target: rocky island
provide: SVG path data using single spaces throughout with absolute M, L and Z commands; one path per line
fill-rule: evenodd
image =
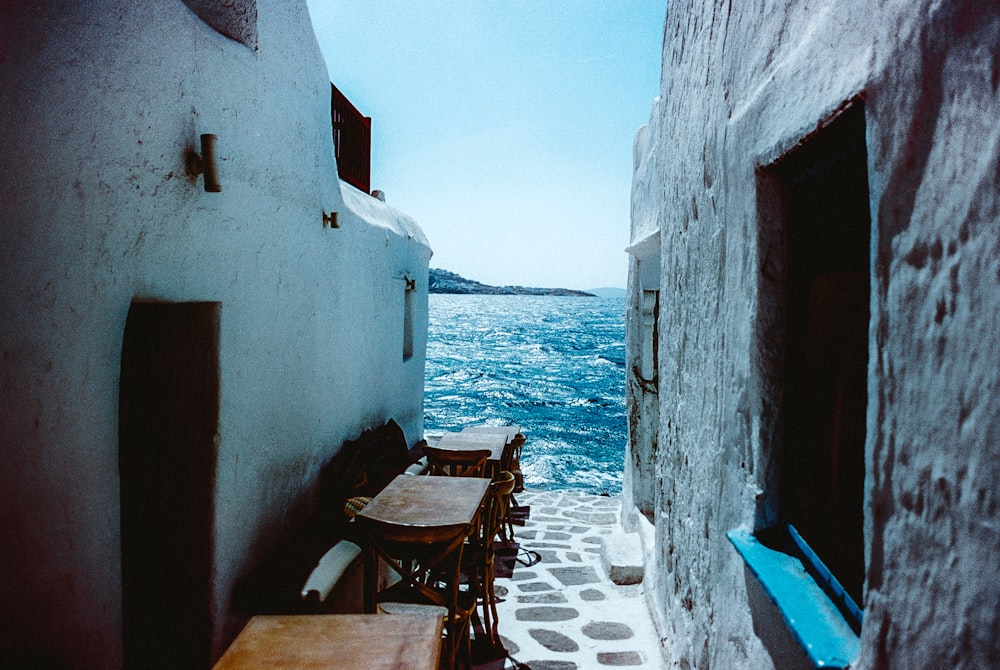
M 457 274 L 445 270 L 430 268 L 428 290 L 432 294 L 477 294 L 510 295 L 559 296 L 596 297 L 594 293 L 561 288 L 538 288 L 518 286 L 492 286 L 464 278 Z

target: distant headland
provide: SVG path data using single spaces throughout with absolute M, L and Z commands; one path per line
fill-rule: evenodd
M 432 294 L 475 294 L 508 295 L 561 296 L 588 297 L 595 297 L 594 293 L 561 288 L 537 288 L 518 286 L 492 286 L 464 278 L 457 274 L 445 270 L 430 268 L 428 290 Z

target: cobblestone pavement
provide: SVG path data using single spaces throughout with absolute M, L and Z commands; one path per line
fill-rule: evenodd
M 504 667 L 537 670 L 582 670 L 611 667 L 658 669 L 663 667 L 658 637 L 646 606 L 642 583 L 620 587 L 609 579 L 601 561 L 601 539 L 621 531 L 619 523 L 620 498 L 561 492 L 529 492 L 516 494 L 517 504 L 530 506 L 530 515 L 525 526 L 515 526 L 515 536 L 522 550 L 511 576 L 496 578 L 497 595 L 504 600 L 498 604 L 500 634 L 509 655 Z M 541 560 L 535 565 L 523 565 L 529 561 L 525 549 Z

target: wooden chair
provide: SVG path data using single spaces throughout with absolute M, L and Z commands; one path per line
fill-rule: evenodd
M 502 464 L 502 469 L 511 472 L 515 477 L 515 487 L 514 492 L 519 492 L 523 491 L 523 477 L 521 473 L 519 461 L 521 456 L 526 439 L 523 434 L 517 433 L 511 440 L 509 444 L 511 448 L 510 461 L 506 464 Z
M 444 615 L 446 635 L 443 658 L 447 668 L 454 668 L 459 647 L 463 647 L 467 662 L 471 668 L 470 621 L 476 607 L 476 589 L 462 590 L 460 586 L 462 556 L 465 543 L 475 524 L 423 527 L 395 524 L 359 516 L 356 521 L 359 532 L 363 534 L 366 549 L 365 586 L 365 611 L 373 614 L 377 609 L 385 613 L 410 613 L 418 611 Z M 380 560 L 399 576 L 399 581 L 378 591 L 378 565 Z
M 439 449 L 435 447 L 426 446 L 423 450 L 428 459 L 431 475 L 439 475 L 485 477 L 487 461 L 492 453 L 488 450 L 461 450 Z
M 499 642 L 498 619 L 494 586 L 495 539 L 505 520 L 510 497 L 514 487 L 514 475 L 508 471 L 503 471 L 491 484 L 480 514 L 479 526 L 470 537 L 463 559 L 464 568 L 470 587 L 477 589 L 481 600 L 483 625 L 490 642 L 494 647 Z
M 511 474 L 514 479 L 514 483 L 511 494 L 507 498 L 507 503 L 499 532 L 504 542 L 512 542 L 514 538 L 514 531 L 511 511 L 516 504 L 513 493 L 523 491 L 523 476 L 521 472 L 519 462 L 526 439 L 521 433 L 517 433 L 506 446 L 501 463 L 502 470 Z

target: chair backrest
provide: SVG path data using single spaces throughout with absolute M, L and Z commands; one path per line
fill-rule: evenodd
M 386 544 L 392 543 L 411 544 L 439 544 L 448 545 L 467 536 L 470 531 L 470 524 L 435 525 L 431 526 L 403 525 L 375 519 L 361 515 L 356 518 L 357 531 L 362 539 L 370 539 L 373 543 Z
M 461 562 L 464 541 L 471 531 L 469 524 L 459 524 L 447 526 L 436 526 L 431 528 L 400 525 L 359 516 L 357 520 L 362 544 L 395 573 L 399 580 L 388 590 L 396 594 L 403 590 L 411 590 L 419 594 L 426 603 L 447 607 L 453 613 L 459 581 L 459 567 Z M 442 594 L 427 584 L 427 574 L 439 574 L 449 585 L 450 595 Z M 381 601 L 382 597 L 373 593 L 376 601 Z
M 512 439 L 507 442 L 503 449 L 499 464 L 501 471 L 513 471 L 514 467 L 513 466 L 519 457 L 519 443 Z
M 510 443 L 512 445 L 513 459 L 515 463 L 520 459 L 526 439 L 524 435 L 518 432 L 511 440 Z
M 473 477 L 484 477 L 486 473 L 486 463 L 492 453 L 488 450 L 457 450 L 443 449 L 427 446 L 424 451 L 430 465 L 430 475 L 466 476 Z
M 504 470 L 491 484 L 480 514 L 480 524 L 475 541 L 484 548 L 492 546 L 494 539 L 498 533 L 508 506 L 508 502 L 515 485 L 515 478 L 513 474 Z
M 491 492 L 495 495 L 502 497 L 509 496 L 513 491 L 515 483 L 515 477 L 510 471 L 504 471 L 491 483 Z

